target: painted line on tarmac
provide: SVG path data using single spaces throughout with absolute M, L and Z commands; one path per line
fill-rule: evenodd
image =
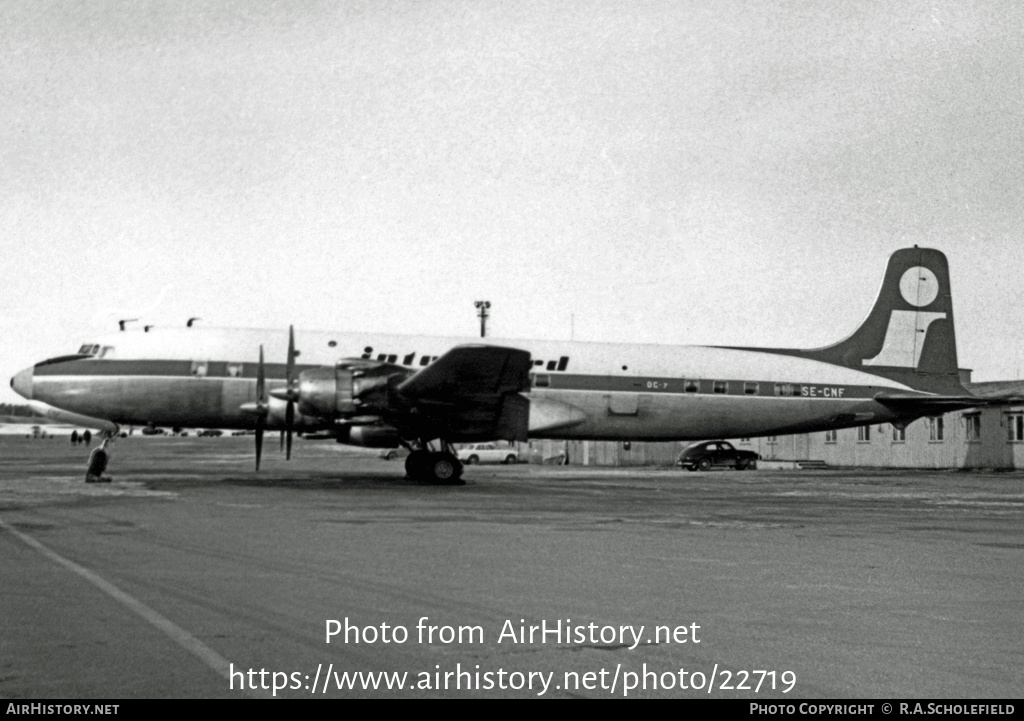
M 61 556 L 33 538 L 17 530 L 1 519 L 0 527 L 13 535 L 48 558 L 84 578 L 108 595 L 126 606 L 165 634 L 182 647 L 196 656 L 217 673 L 229 680 L 230 665 L 227 660 L 183 629 L 142 602 L 118 588 L 93 572 Z

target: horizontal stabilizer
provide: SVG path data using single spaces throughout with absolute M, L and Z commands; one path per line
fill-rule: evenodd
M 968 395 L 956 395 L 944 396 L 891 393 L 879 393 L 874 397 L 876 401 L 885 405 L 901 415 L 919 417 L 927 415 L 937 415 L 958 410 L 989 405 L 994 400 Z

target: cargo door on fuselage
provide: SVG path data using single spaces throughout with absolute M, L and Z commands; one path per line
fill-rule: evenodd
M 606 395 L 608 412 L 608 416 L 630 416 L 635 417 L 639 415 L 640 403 L 640 394 L 634 393 L 613 393 Z

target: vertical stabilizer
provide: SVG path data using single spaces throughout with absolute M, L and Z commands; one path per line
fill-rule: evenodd
M 953 309 L 947 259 L 939 250 L 915 247 L 897 251 L 890 257 L 879 293 L 867 318 L 851 336 L 831 346 L 810 350 L 784 349 L 760 349 L 766 351 L 808 358 L 846 367 L 880 376 L 924 392 L 948 395 L 967 395 L 960 382 L 955 339 Z

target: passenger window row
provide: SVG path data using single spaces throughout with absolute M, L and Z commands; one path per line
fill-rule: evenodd
M 774 383 L 773 388 L 774 396 L 791 397 L 800 396 L 800 385 L 791 383 Z M 722 380 L 705 381 L 705 393 L 708 392 L 707 383 L 711 383 L 710 392 L 716 394 L 729 394 L 730 381 Z M 732 383 L 738 388 L 742 386 L 743 395 L 759 395 L 761 391 L 760 383 L 748 381 L 742 382 L 736 381 Z M 701 380 L 687 379 L 684 382 L 684 393 L 701 393 Z
M 704 381 L 704 393 L 729 394 L 730 381 L 722 380 Z M 799 384 L 776 383 L 773 388 L 775 396 L 800 396 L 800 388 Z M 761 386 L 759 382 L 742 381 L 733 381 L 736 388 L 742 387 L 743 395 L 760 395 Z M 701 380 L 693 379 L 684 379 L 683 392 L 690 394 L 701 394 Z M 546 374 L 531 374 L 532 386 L 542 388 L 550 387 L 550 376 Z

